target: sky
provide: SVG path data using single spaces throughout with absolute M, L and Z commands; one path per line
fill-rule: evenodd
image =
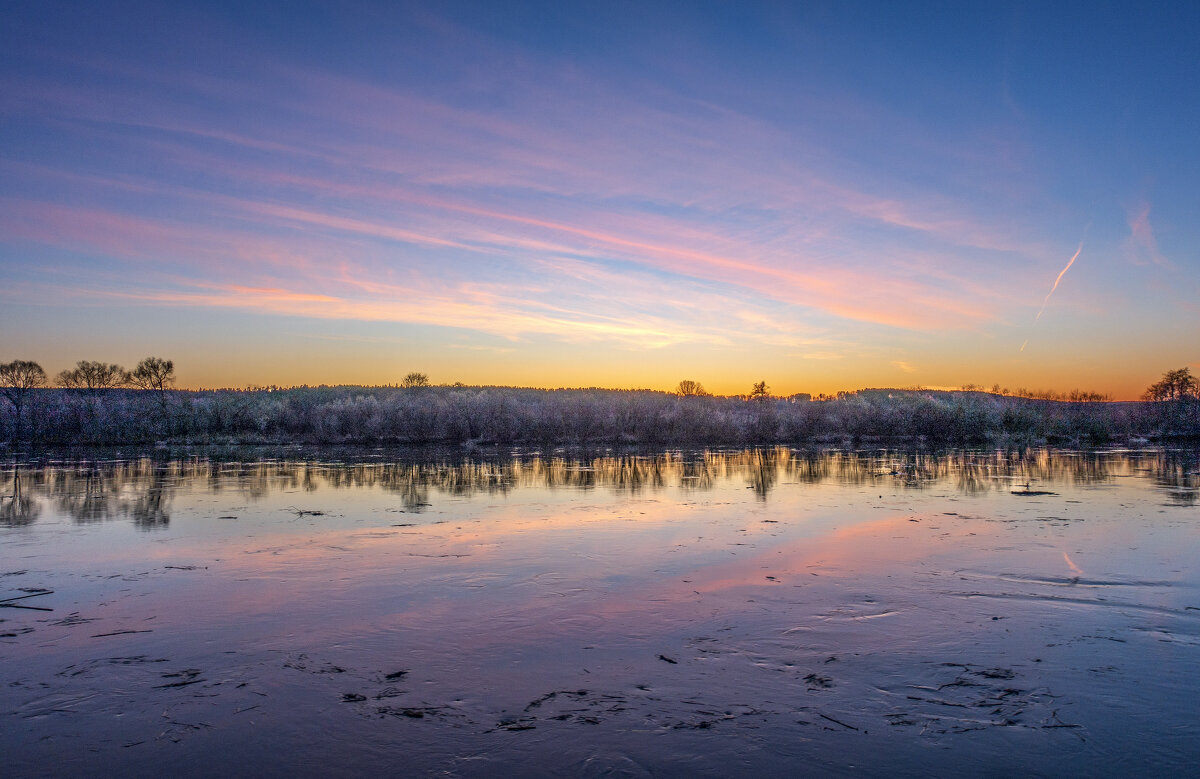
M 1200 54 L 1200 3 L 514 2 L 59 3 L 9 0 L 0 10 L 0 360 L 35 359 L 52 375 L 85 359 L 133 365 L 148 354 L 174 360 L 180 387 L 394 383 L 413 370 L 441 383 L 670 389 L 686 377 L 719 394 L 745 393 L 761 379 L 777 394 L 911 386 L 1082 389 L 1133 399 L 1168 369 L 1200 366 Z

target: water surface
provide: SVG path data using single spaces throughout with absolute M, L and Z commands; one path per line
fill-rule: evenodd
M 1200 566 L 1200 469 L 1194 452 L 799 452 L 784 450 L 624 455 L 529 453 L 470 459 L 374 451 L 247 461 L 201 457 L 44 460 L 9 464 L 0 475 L 0 600 L 0 638 L 0 744 L 9 771 L 20 775 L 210 773 L 288 775 L 300 771 L 537 775 L 934 774 L 1121 774 L 1183 770 L 1200 758 Z

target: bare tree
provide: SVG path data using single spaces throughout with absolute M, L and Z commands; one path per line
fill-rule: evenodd
M 90 395 L 98 396 L 110 389 L 129 383 L 131 374 L 120 365 L 89 361 L 79 361 L 75 369 L 61 371 L 57 378 L 57 383 L 62 387 L 86 390 Z
M 706 396 L 709 394 L 705 389 L 701 383 L 693 380 L 686 379 L 680 381 L 676 390 L 676 394 L 683 396 Z
M 1155 401 L 1177 400 L 1200 397 L 1200 384 L 1195 377 L 1191 375 L 1189 368 L 1185 367 L 1180 369 L 1168 371 L 1164 374 L 1162 379 L 1149 387 L 1143 395 L 1144 400 Z
M 768 384 L 764 381 L 755 382 L 751 393 L 751 398 L 755 400 L 765 400 L 770 397 Z
M 427 375 L 419 372 L 411 372 L 402 379 L 401 387 L 406 388 L 428 387 L 430 383 Z
M 141 361 L 129 375 L 131 383 L 139 388 L 147 390 L 156 390 L 161 393 L 175 381 L 173 362 L 155 357 L 147 357 Z
M 45 384 L 47 378 L 45 372 L 37 362 L 23 360 L 15 360 L 5 364 L 0 364 L 0 391 L 14 406 L 16 413 L 16 432 L 15 437 L 19 437 L 22 410 L 26 403 L 29 394 L 32 390 Z
M 175 380 L 173 361 L 154 357 L 147 357 L 141 361 L 129 375 L 129 382 L 140 389 L 156 391 L 164 418 L 167 414 L 167 403 L 166 388 L 173 384 Z

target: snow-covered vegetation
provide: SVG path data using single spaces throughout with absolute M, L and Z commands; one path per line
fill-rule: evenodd
M 1200 402 L 1190 398 L 1165 402 L 1078 402 L 1010 397 L 975 391 L 866 390 L 813 401 L 800 398 L 689 396 L 655 391 L 443 386 L 381 387 L 339 387 L 205 391 L 112 389 L 100 393 L 74 388 L 33 388 L 20 404 L 0 403 L 0 441 L 97 445 L 171 440 L 196 443 L 271 442 L 422 444 L 426 443 L 724 445 L 830 442 L 869 438 L 976 444 L 1101 443 L 1143 437 L 1154 439 L 1200 435 Z

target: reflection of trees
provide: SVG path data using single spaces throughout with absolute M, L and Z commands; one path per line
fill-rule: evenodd
M 1096 485 L 1110 483 L 1118 476 L 1147 475 L 1168 492 L 1170 501 L 1191 505 L 1200 500 L 1196 452 L 964 451 L 936 453 L 897 450 L 851 451 L 802 451 L 778 448 L 629 455 L 517 455 L 489 460 L 384 462 L 378 454 L 369 462 L 325 462 L 278 460 L 224 462 L 204 459 L 104 461 L 14 469 L 12 496 L 4 496 L 0 516 L 8 525 L 34 521 L 43 499 L 81 523 L 128 517 L 146 529 L 169 524 L 171 503 L 177 489 L 237 494 L 253 502 L 284 491 L 372 488 L 395 496 L 407 510 L 418 511 L 438 495 L 468 498 L 480 495 L 504 495 L 521 488 L 591 490 L 603 489 L 632 494 L 672 489 L 703 491 L 738 482 L 748 485 L 764 501 L 779 484 L 815 485 L 829 483 L 920 490 L 933 485 L 972 495 L 1008 490 L 1019 483 Z
M 1200 459 L 1197 452 L 1177 451 L 1162 452 L 1145 464 L 1156 484 L 1167 492 L 1168 500 L 1176 504 L 1188 506 L 1195 505 L 1200 499 Z
M 41 511 L 41 504 L 35 497 L 22 489 L 21 467 L 17 465 L 13 467 L 12 482 L 12 494 L 0 497 L 0 526 L 9 527 L 16 527 L 31 524 L 37 519 Z
M 430 503 L 429 499 L 428 485 L 423 483 L 419 479 L 400 480 L 391 486 L 390 491 L 398 493 L 406 510 L 419 512 Z
M 749 457 L 746 463 L 746 475 L 758 499 L 765 501 L 769 492 L 778 480 L 778 470 L 786 465 L 780 461 L 785 459 L 784 450 L 768 450 L 762 451 L 756 450 L 749 453 Z
M 704 459 L 686 460 L 681 463 L 680 484 L 683 488 L 701 491 L 712 489 L 715 483 L 714 473 L 709 460 L 706 456 Z
M 164 527 L 169 521 L 169 506 L 180 479 L 189 477 L 189 467 L 178 461 L 157 464 L 148 459 L 132 461 L 82 463 L 74 467 L 48 467 L 35 470 L 39 474 L 38 489 L 54 502 L 57 509 L 80 523 L 90 523 L 125 517 L 131 517 L 140 528 Z M 208 473 L 190 473 L 190 477 L 199 483 L 209 480 Z
M 164 527 L 169 524 L 170 517 L 168 511 L 169 506 L 172 496 L 172 491 L 162 470 L 155 468 L 152 473 L 150 482 L 145 491 L 137 496 L 132 503 L 130 513 L 136 525 L 141 528 L 146 529 L 158 527 Z
M 119 494 L 115 492 L 111 494 L 105 487 L 105 476 L 99 467 L 91 467 L 79 481 L 82 490 L 65 491 L 58 496 L 56 503 L 59 510 L 69 515 L 78 522 L 84 523 L 102 521 L 124 512 L 119 507 Z
M 972 458 L 963 457 L 955 465 L 955 482 L 958 489 L 962 494 L 975 495 L 985 493 L 991 489 L 993 484 L 992 471 L 987 462 L 979 462 Z

